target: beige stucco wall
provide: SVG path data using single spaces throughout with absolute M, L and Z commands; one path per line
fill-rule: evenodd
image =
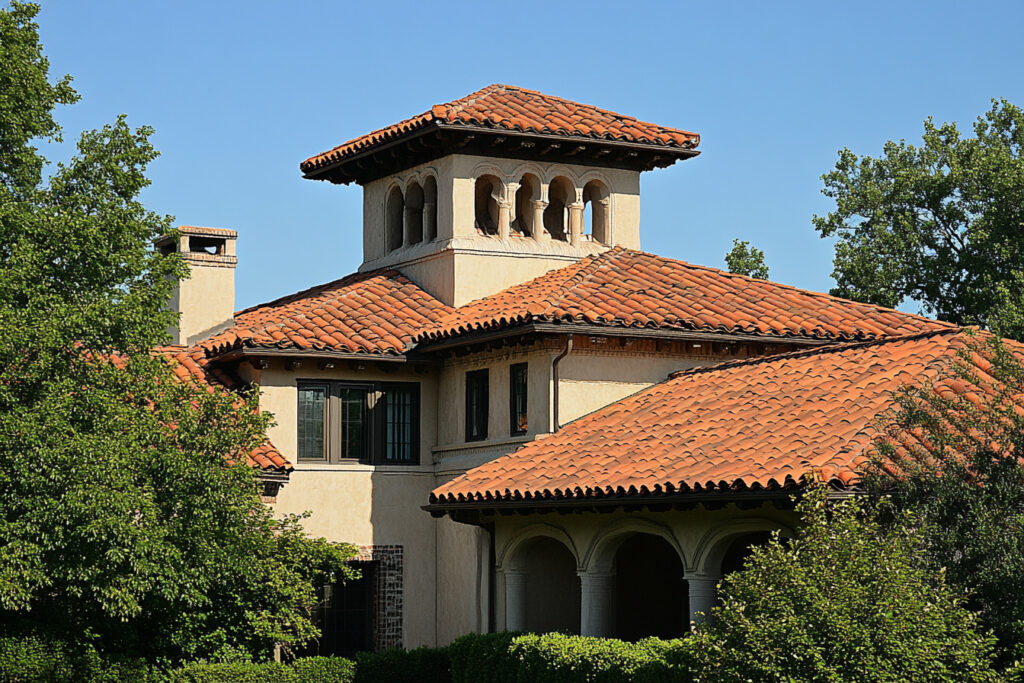
M 207 332 L 218 328 L 232 319 L 234 311 L 234 280 L 235 270 L 233 266 L 206 264 L 191 262 L 186 257 L 190 270 L 190 277 L 178 283 L 168 304 L 171 310 L 180 311 L 179 325 L 168 330 L 175 344 L 189 344 L 202 337 Z M 234 249 L 234 240 L 228 240 L 228 244 Z
M 559 421 L 564 424 L 664 380 L 673 372 L 711 363 L 707 358 L 621 352 L 605 352 L 590 350 L 579 350 L 564 358 L 560 363 L 559 402 Z
M 303 524 L 310 535 L 362 545 L 402 545 L 404 558 L 403 589 L 403 631 L 406 647 L 436 643 L 435 539 L 437 522 L 421 509 L 435 485 L 430 448 L 436 441 L 436 383 L 433 375 L 406 369 L 385 372 L 370 362 L 365 371 L 355 372 L 345 368 L 328 371 L 319 369 L 309 361 L 294 371 L 285 370 L 279 361 L 254 376 L 260 385 L 262 408 L 275 414 L 276 424 L 267 432 L 272 441 L 295 466 L 288 483 L 281 490 L 273 507 L 277 514 L 313 512 Z M 297 458 L 297 382 L 301 379 L 327 379 L 361 381 L 419 382 L 421 386 L 420 466 L 373 466 L 356 463 L 334 464 L 300 462 Z

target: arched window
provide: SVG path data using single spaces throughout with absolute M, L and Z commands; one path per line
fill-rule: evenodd
M 549 186 L 548 197 L 548 205 L 543 214 L 545 228 L 554 240 L 569 241 L 568 231 L 569 225 L 568 208 L 575 200 L 575 189 L 571 181 L 564 177 L 560 176 L 552 180 Z
M 437 184 L 436 180 L 433 176 L 429 176 L 424 180 L 423 189 L 423 195 L 424 199 L 423 210 L 423 241 L 428 242 L 434 240 L 437 236 Z
M 405 244 L 417 244 L 423 240 L 423 217 L 424 195 L 422 188 L 418 183 L 414 182 L 407 187 L 405 198 Z
M 583 188 L 584 216 L 584 232 L 590 234 L 593 240 L 609 245 L 611 239 L 610 220 L 609 193 L 608 189 L 601 181 L 591 180 Z
M 387 253 L 401 247 L 403 243 L 404 202 L 401 190 L 397 187 L 393 187 L 388 194 L 385 212 L 385 248 Z
M 479 234 L 492 235 L 498 235 L 499 209 L 498 199 L 501 195 L 501 181 L 493 175 L 484 175 L 477 179 L 475 189 L 475 228 Z
M 516 218 L 511 227 L 513 234 L 520 234 L 526 236 L 534 236 L 534 202 L 540 199 L 540 180 L 535 175 L 527 173 L 522 176 L 515 198 L 515 206 Z

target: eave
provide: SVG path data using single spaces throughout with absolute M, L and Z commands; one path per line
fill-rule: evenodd
M 450 154 L 463 154 L 522 159 L 536 159 L 542 161 L 645 171 L 665 167 L 700 154 L 698 150 L 672 146 L 569 135 L 548 134 L 489 128 L 482 126 L 432 121 L 415 130 L 328 164 L 303 172 L 303 178 L 329 181 L 337 184 L 366 183 Z

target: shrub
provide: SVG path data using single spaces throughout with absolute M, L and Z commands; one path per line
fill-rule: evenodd
M 422 647 L 412 650 L 393 649 L 375 653 L 357 653 L 356 658 L 356 668 L 355 683 L 391 683 L 399 681 L 414 681 L 418 683 L 451 683 L 450 663 L 445 649 Z
M 171 683 L 299 683 L 298 674 L 290 666 L 274 662 L 269 663 L 196 663 L 187 665 L 173 672 L 169 678 Z
M 89 681 L 125 683 L 145 683 L 159 680 L 159 674 L 151 669 L 145 661 L 134 659 L 104 659 L 94 649 L 86 647 L 73 647 L 61 641 L 32 635 L 0 638 L 0 681 L 15 683 L 34 681 L 48 681 L 54 683 Z
M 798 507 L 804 517 L 799 537 L 786 545 L 777 536 L 767 545 L 755 548 L 744 569 L 725 578 L 721 591 L 721 606 L 714 610 L 716 622 L 695 632 L 693 653 L 704 678 L 717 681 L 780 680 L 905 681 L 995 681 L 992 665 L 994 639 L 977 630 L 977 616 L 963 608 L 959 596 L 945 584 L 943 576 L 926 568 L 920 547 L 921 529 L 908 518 L 891 527 L 882 526 L 874 512 L 855 499 L 828 506 L 824 489 L 811 489 Z
M 681 647 L 681 641 L 666 641 L 652 638 L 633 643 L 612 639 L 594 638 L 553 634 L 519 636 L 513 640 L 509 649 L 510 654 L 517 663 L 517 681 L 545 683 L 574 683 L 578 682 L 617 683 L 640 681 L 655 683 L 685 680 L 686 671 L 668 665 L 665 654 L 671 649 Z
M 352 660 L 339 657 L 307 657 L 295 660 L 291 665 L 296 675 L 298 683 L 351 683 L 355 680 L 356 666 Z
M 509 651 L 512 642 L 519 634 L 512 632 L 503 632 L 492 634 L 482 634 L 470 633 L 456 639 L 448 647 L 448 653 L 451 664 L 451 683 L 517 683 L 517 672 Z

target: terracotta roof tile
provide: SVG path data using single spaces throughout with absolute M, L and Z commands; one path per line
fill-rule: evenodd
M 959 329 L 951 329 L 857 344 L 846 344 L 683 371 L 668 380 L 572 422 L 557 433 L 528 444 L 517 451 L 476 468 L 434 490 L 430 502 L 449 504 L 485 501 L 593 497 L 634 494 L 643 490 L 669 492 L 787 488 L 798 485 L 803 477 L 817 471 L 828 481 L 845 486 L 855 483 L 878 430 L 878 418 L 893 407 L 892 393 L 902 385 L 932 379 L 948 368 L 973 341 Z
M 395 270 L 380 270 L 350 276 L 238 312 L 233 327 L 200 343 L 211 356 L 241 347 L 260 348 L 288 348 L 343 351 L 354 353 L 397 355 L 407 351 L 414 336 L 450 313 L 451 309 Z
M 183 381 L 193 381 L 211 391 L 221 389 L 234 391 L 243 386 L 243 382 L 223 369 L 211 363 L 204 350 L 197 346 L 189 348 L 181 346 L 168 346 L 157 348 L 155 352 L 165 356 L 172 362 L 172 369 L 177 377 Z M 258 468 L 266 474 L 288 474 L 294 467 L 268 439 L 248 454 L 247 462 L 250 466 Z
M 428 125 L 474 125 L 530 133 L 551 134 L 691 149 L 699 145 L 699 135 L 638 120 L 629 116 L 510 85 L 494 84 L 455 101 L 436 105 L 426 112 L 387 127 L 351 140 L 328 151 L 311 157 L 300 164 L 301 171 L 307 173 L 344 159 Z
M 435 341 L 465 333 L 530 322 L 578 322 L 626 327 L 699 330 L 827 340 L 860 340 L 913 333 L 928 329 L 951 329 L 949 324 L 893 310 L 734 274 L 634 250 L 617 247 L 453 310 L 437 325 L 421 334 L 416 341 Z

